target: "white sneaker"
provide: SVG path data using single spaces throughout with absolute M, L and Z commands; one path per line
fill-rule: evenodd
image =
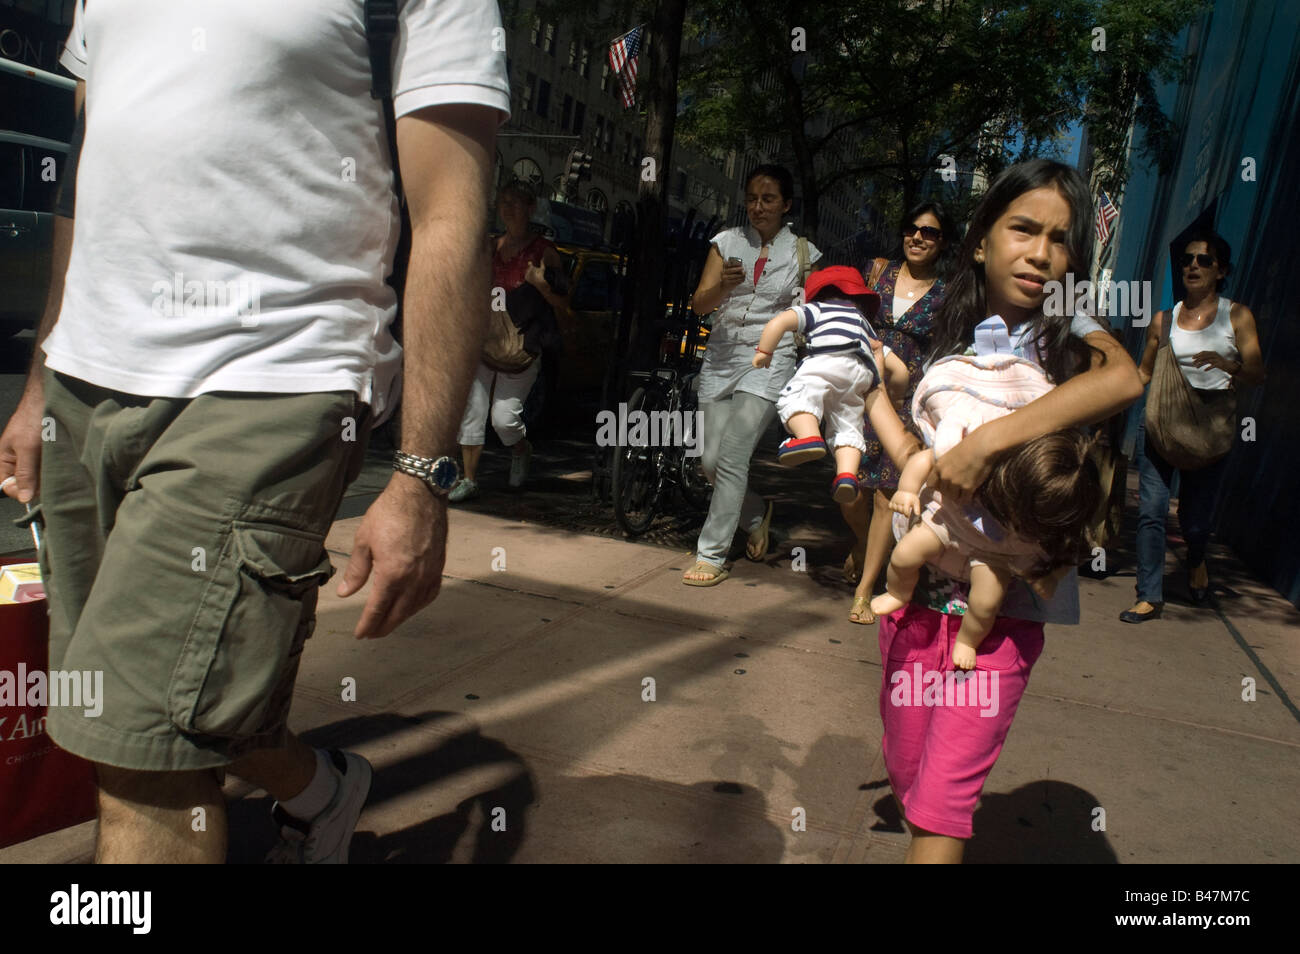
M 508 484 L 511 488 L 521 487 L 526 480 L 533 448 L 531 444 L 525 439 L 525 448 L 521 454 L 512 454 L 510 472 Z
M 267 854 L 266 863 L 295 864 L 347 864 L 351 839 L 370 788 L 373 772 L 369 762 L 355 753 L 330 750 L 328 754 L 338 773 L 338 788 L 329 805 L 310 823 L 292 817 L 275 803 L 272 810 L 273 817 L 280 827 L 281 842 Z

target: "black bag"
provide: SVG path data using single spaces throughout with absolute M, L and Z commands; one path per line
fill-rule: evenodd
M 383 101 L 383 111 L 389 152 L 394 174 L 394 183 L 399 203 L 401 226 L 399 239 L 394 256 L 392 271 L 387 280 L 397 295 L 397 314 L 392 327 L 394 337 L 401 343 L 401 330 L 403 297 L 411 246 L 412 229 L 409 212 L 402 186 L 397 147 L 395 114 L 392 93 L 391 54 L 397 31 L 399 3 L 395 0 L 364 0 L 364 27 L 368 43 L 371 67 L 371 97 Z

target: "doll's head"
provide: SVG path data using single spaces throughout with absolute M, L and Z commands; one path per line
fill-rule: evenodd
M 1056 568 L 1080 564 L 1090 553 L 1088 530 L 1101 504 L 1100 474 L 1089 453 L 1091 439 L 1075 429 L 1066 429 L 1043 436 L 1019 446 L 998 460 L 979 492 L 979 498 L 991 514 L 1007 529 L 1038 544 L 1046 554 L 1047 560 L 1036 568 L 1035 575 L 1044 575 Z

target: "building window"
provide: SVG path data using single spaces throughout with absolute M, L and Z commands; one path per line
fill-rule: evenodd
M 593 189 L 588 192 L 586 200 L 586 204 L 588 208 L 594 211 L 604 213 L 608 208 L 608 201 L 604 193 L 597 189 Z
M 573 112 L 573 98 L 569 95 L 565 95 L 563 100 L 561 120 L 561 130 L 568 131 L 571 123 Z
M 542 25 L 540 17 L 535 17 L 532 25 L 530 42 L 535 46 L 539 46 L 539 41 L 541 34 L 541 27 Z
M 605 122 L 604 118 L 601 114 L 597 114 L 595 118 L 595 133 L 593 143 L 593 148 L 599 148 L 603 139 L 605 127 Z
M 613 149 L 614 123 L 612 119 L 606 124 L 603 145 L 603 150 L 608 153 L 612 153 Z
M 552 23 L 547 23 L 545 27 L 543 43 L 543 50 L 554 57 L 556 44 L 556 25 Z
M 569 68 L 574 68 L 577 62 L 578 43 L 576 38 L 573 38 L 570 43 L 568 57 L 568 64 Z
M 601 85 L 600 87 L 602 91 L 608 90 L 611 76 L 611 69 L 607 61 L 603 65 L 602 70 Z
M 575 105 L 574 109 L 572 131 L 575 134 L 581 134 L 583 130 L 585 115 L 585 104 L 579 100 Z
M 521 93 L 521 109 L 525 111 L 529 110 L 533 103 L 537 77 L 533 72 L 526 73 L 526 81 Z
M 579 72 L 585 78 L 589 78 L 590 71 L 589 67 L 590 47 L 583 46 L 579 66 Z
M 546 118 L 548 114 L 549 104 L 549 95 L 551 90 L 551 86 L 549 82 L 545 80 L 540 80 L 538 89 L 536 109 L 537 114 L 542 118 Z

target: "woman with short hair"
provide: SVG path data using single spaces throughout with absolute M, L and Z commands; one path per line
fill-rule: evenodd
M 714 487 L 707 518 L 698 538 L 696 563 L 684 573 L 683 584 L 710 587 L 726 579 L 725 561 L 738 526 L 749 534 L 745 555 L 756 562 L 768 553 L 773 507 L 747 487 L 750 460 L 761 436 L 776 419 L 776 399 L 795 371 L 795 344 L 788 335 L 776 348 L 769 368 L 754 368 L 752 361 L 767 320 L 792 306 L 804 283 L 798 247 L 804 242 L 808 268 L 822 256 L 812 244 L 796 237 L 785 221 L 793 200 L 793 176 L 785 167 L 763 164 L 754 169 L 745 182 L 745 205 L 749 223 L 716 234 L 691 305 L 697 315 L 715 311 L 697 389 L 702 416 L 701 468 Z
M 1231 249 L 1227 242 L 1211 229 L 1197 229 L 1187 236 L 1177 263 L 1186 292 L 1171 312 L 1159 311 L 1150 323 L 1139 371 L 1144 386 L 1151 383 L 1160 347 L 1172 348 L 1179 370 L 1190 387 L 1207 391 L 1233 390 L 1237 384 L 1262 384 L 1266 374 L 1252 310 L 1219 294 L 1231 269 Z M 1180 474 L 1178 519 L 1186 542 L 1190 597 L 1199 606 L 1209 601 L 1211 588 L 1206 555 L 1213 524 L 1214 506 L 1228 455 L 1198 468 L 1178 468 L 1168 461 L 1153 444 L 1144 419 L 1138 430 L 1140 486 L 1140 513 L 1137 531 L 1137 603 L 1119 616 L 1123 622 L 1139 623 L 1160 617 L 1163 607 L 1163 580 L 1166 544 L 1166 523 L 1174 474 Z

